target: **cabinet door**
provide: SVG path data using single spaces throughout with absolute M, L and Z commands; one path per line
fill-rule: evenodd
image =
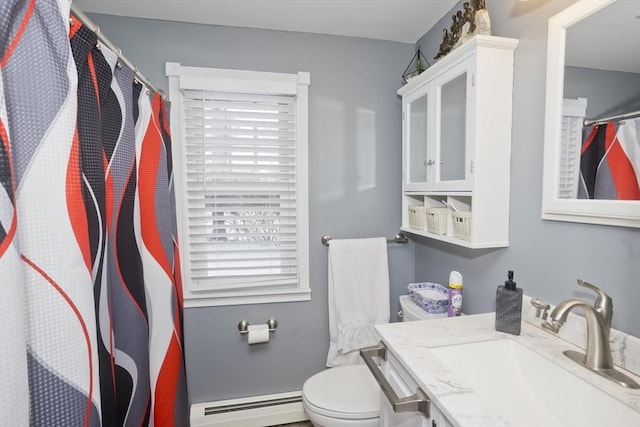
M 435 81 L 435 92 L 438 98 L 436 111 L 437 115 L 437 132 L 434 156 L 435 179 L 431 190 L 471 191 L 471 139 L 469 122 L 472 118 L 473 111 L 471 111 L 469 99 L 473 71 L 470 67 L 471 61 L 467 60 L 453 67 Z
M 423 88 L 408 96 L 403 100 L 404 108 L 404 121 L 405 155 L 407 156 L 405 160 L 405 190 L 424 190 L 430 178 L 428 174 L 429 163 L 433 163 L 433 160 L 429 161 L 428 157 L 429 149 L 429 142 L 430 120 L 429 115 L 431 98 L 428 90 L 428 86 L 424 86 Z
M 432 427 L 432 419 L 424 416 L 418 412 L 406 412 L 398 413 L 394 412 L 392 407 L 385 395 L 381 392 L 381 400 L 380 423 L 381 427 Z M 388 361 L 383 364 L 385 376 L 396 392 L 401 397 L 411 396 L 415 391 L 417 385 L 409 379 L 404 379 L 397 368 L 394 365 L 393 361 Z

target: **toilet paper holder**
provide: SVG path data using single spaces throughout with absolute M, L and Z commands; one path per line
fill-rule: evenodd
M 239 322 L 237 326 L 239 331 L 241 335 L 244 335 L 248 333 L 248 326 L 251 324 L 245 320 L 243 320 Z M 278 321 L 276 319 L 270 318 L 266 323 L 270 332 L 275 332 L 275 329 L 276 331 L 278 325 Z

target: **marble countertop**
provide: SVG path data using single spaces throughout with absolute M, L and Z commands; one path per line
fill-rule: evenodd
M 542 329 L 523 321 L 520 335 L 516 336 L 495 331 L 495 313 L 487 313 L 460 317 L 376 325 L 375 329 L 386 346 L 396 357 L 405 369 L 414 379 L 455 427 L 493 427 L 510 426 L 509 422 L 502 417 L 497 409 L 491 406 L 443 363 L 428 349 L 435 347 L 481 341 L 510 338 L 550 360 L 591 384 L 640 413 L 640 390 L 630 390 L 606 379 L 571 361 L 562 352 L 567 349 L 582 350 L 582 349 Z M 624 372 L 640 383 L 640 376 Z

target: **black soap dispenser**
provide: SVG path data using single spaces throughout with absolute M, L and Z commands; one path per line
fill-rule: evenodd
M 516 283 L 513 279 L 514 275 L 513 271 L 508 271 L 508 279 L 503 286 L 499 284 L 496 294 L 496 307 L 495 330 L 516 335 L 520 334 L 521 327 L 522 301 L 523 292 L 522 288 L 517 288 Z

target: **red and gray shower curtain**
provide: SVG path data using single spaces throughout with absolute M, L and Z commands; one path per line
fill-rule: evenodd
M 632 200 L 640 200 L 640 117 L 617 122 L 609 122 L 602 124 L 597 124 L 585 130 L 586 137 L 582 145 L 580 165 L 580 184 L 577 197 L 587 199 Z
M 98 43 L 96 35 L 70 16 L 69 0 L 3 0 L 0 7 L 0 424 L 10 426 L 188 426 L 188 407 L 182 343 L 182 303 L 172 184 L 171 145 L 166 102 L 136 81 L 132 71 L 120 65 L 116 54 Z

